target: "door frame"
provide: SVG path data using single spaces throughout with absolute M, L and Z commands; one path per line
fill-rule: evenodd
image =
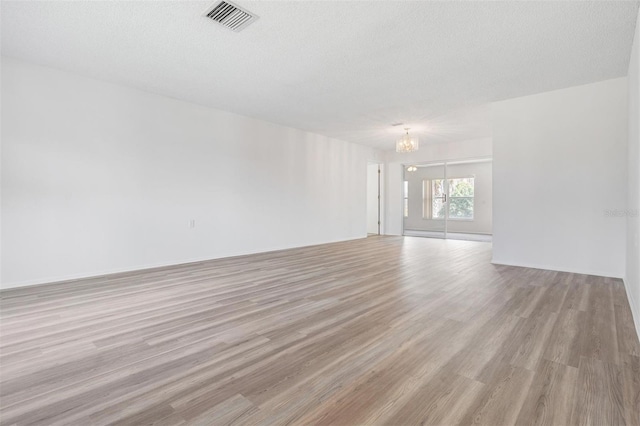
M 367 198 L 366 202 L 368 208 L 368 185 L 369 181 L 368 176 L 368 167 L 372 165 L 376 165 L 378 170 L 377 177 L 377 216 L 378 218 L 377 235 L 384 235 L 384 208 L 383 210 L 384 202 L 384 164 L 376 161 L 367 161 Z M 365 217 L 367 222 L 367 229 L 368 227 L 368 209 L 367 214 Z M 367 230 L 367 235 L 369 235 L 368 228 Z
M 401 235 L 406 237 L 405 230 L 405 223 L 403 211 L 404 211 L 404 184 L 407 167 L 412 165 L 416 166 L 425 165 L 435 165 L 442 164 L 444 167 L 444 172 L 445 188 L 447 192 L 447 203 L 449 202 L 448 195 L 447 166 L 450 164 L 456 164 L 468 162 L 472 163 L 474 162 L 493 161 L 493 156 L 481 156 L 479 157 L 471 157 L 451 159 L 437 160 L 424 162 L 406 163 L 401 163 L 402 171 L 400 182 L 400 191 L 401 197 L 400 201 L 402 206 L 401 210 L 402 214 L 400 215 L 401 225 Z M 447 217 L 445 214 L 444 225 L 444 230 L 442 239 L 447 239 Z M 432 237 L 436 239 L 440 237 Z

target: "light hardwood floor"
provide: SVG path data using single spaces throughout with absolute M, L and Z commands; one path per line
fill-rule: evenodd
M 143 425 L 309 424 L 338 425 L 383 424 L 407 425 L 422 424 L 550 425 L 581 424 L 603 425 L 640 424 L 640 348 L 621 280 L 490 264 L 489 243 L 394 237 L 372 237 L 359 240 L 7 291 L 1 292 L 1 424 L 83 425 L 100 424 Z

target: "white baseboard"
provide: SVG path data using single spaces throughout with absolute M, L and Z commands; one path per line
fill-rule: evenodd
M 538 269 L 573 273 L 596 276 L 622 279 L 623 277 L 609 271 L 581 269 L 552 265 L 547 265 L 527 263 L 528 264 L 513 262 L 508 262 L 493 258 L 491 262 L 493 264 Z
M 84 279 L 98 278 L 117 274 L 128 273 L 132 273 L 177 266 L 219 259 L 245 256 L 253 254 L 273 252 L 297 248 L 309 247 L 318 245 L 342 242 L 366 238 L 366 235 L 355 237 L 321 242 L 298 246 L 277 247 L 259 251 L 253 251 L 214 257 L 206 256 L 201 258 L 183 259 L 172 262 L 158 263 L 154 264 L 138 265 L 130 267 L 112 269 L 88 273 L 74 274 L 63 276 L 51 277 L 33 280 L 28 280 L 1 284 L 0 291 L 25 287 L 29 287 L 52 284 L 56 284 Z
M 87 279 L 99 278 L 119 274 L 146 271 L 168 267 L 184 265 L 201 262 L 208 260 L 214 260 L 211 258 L 197 258 L 193 259 L 187 259 L 174 262 L 139 265 L 132 267 L 116 268 L 88 273 L 73 274 L 62 276 L 50 277 L 43 279 L 30 280 L 7 283 L 3 283 L 0 291 L 25 287 L 30 287 L 68 282 Z

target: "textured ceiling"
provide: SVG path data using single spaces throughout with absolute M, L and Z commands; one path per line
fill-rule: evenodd
M 213 1 L 68 2 L 52 1 L 2 1 L 2 54 L 258 118 L 378 148 L 392 149 L 394 139 L 402 133 L 401 127 L 391 128 L 390 123 L 406 122 L 424 143 L 461 140 L 491 135 L 486 103 L 626 75 L 639 2 L 561 2 L 495 1 L 445 2 L 249 1 L 236 2 L 261 18 L 238 34 L 200 16 Z

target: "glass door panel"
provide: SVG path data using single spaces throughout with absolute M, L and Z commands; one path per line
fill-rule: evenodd
M 473 239 L 483 241 L 490 240 L 492 232 L 492 162 L 490 158 L 479 159 L 447 162 L 447 172 L 449 204 L 448 208 L 447 225 L 448 238 L 465 239 Z
M 444 163 L 412 166 L 405 166 L 403 186 L 404 196 L 404 215 L 403 222 L 405 235 L 410 235 L 442 238 L 446 238 L 448 199 L 448 182 L 446 178 L 446 167 Z

